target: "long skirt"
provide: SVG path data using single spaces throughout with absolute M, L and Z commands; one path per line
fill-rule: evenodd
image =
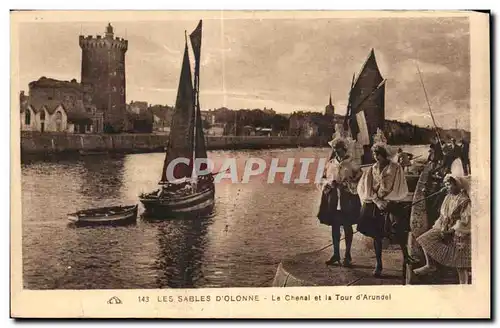
M 440 230 L 436 229 L 431 229 L 426 232 L 417 238 L 417 241 L 428 255 L 437 262 L 447 267 L 460 268 L 471 268 L 471 249 L 470 234 L 459 236 L 455 235 L 448 240 L 442 238 Z
M 363 203 L 358 221 L 357 230 L 364 235 L 369 237 L 378 239 L 385 238 L 389 238 L 392 242 L 401 243 L 406 242 L 407 234 L 409 231 L 409 214 L 407 209 L 403 208 L 403 204 L 399 203 L 389 202 L 386 209 L 383 211 L 378 208 L 375 203 Z
M 357 220 L 359 216 L 361 205 L 359 196 L 351 193 L 343 189 L 331 188 L 323 190 L 319 211 L 317 216 L 320 222 L 320 223 L 331 226 L 335 226 L 352 225 L 357 224 Z M 337 208 L 340 201 L 340 210 Z

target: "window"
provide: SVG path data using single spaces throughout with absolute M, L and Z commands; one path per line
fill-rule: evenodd
M 62 130 L 62 113 L 59 111 L 57 111 L 56 114 L 56 130 L 57 132 L 61 132 Z
M 42 111 L 40 113 L 40 120 L 44 121 L 45 119 L 45 111 L 43 108 Z
M 31 114 L 29 109 L 26 109 L 25 116 L 25 125 L 29 126 L 31 122 Z

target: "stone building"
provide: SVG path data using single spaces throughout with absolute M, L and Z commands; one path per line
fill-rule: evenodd
M 335 131 L 335 126 L 339 124 L 343 124 L 344 117 L 335 113 L 335 108 L 332 102 L 332 99 L 330 94 L 329 102 L 325 107 L 324 113 L 316 112 L 308 112 L 298 111 L 291 114 L 289 118 L 289 134 L 293 136 L 313 137 L 314 136 L 331 136 Z
M 52 132 L 73 132 L 84 133 L 93 132 L 95 133 L 102 132 L 103 126 L 103 113 L 96 108 L 93 104 L 85 102 L 84 95 L 84 90 L 81 84 L 74 79 L 70 81 L 64 81 L 43 77 L 38 80 L 32 81 L 29 85 L 29 95 L 25 95 L 23 90 L 20 95 L 21 123 L 21 130 L 29 131 Z
M 174 111 L 174 107 L 160 105 L 156 105 L 148 108 L 148 110 L 152 113 L 153 117 L 153 132 L 157 133 L 161 133 L 161 134 L 170 132 L 170 127 Z
M 148 110 L 148 103 L 144 101 L 131 101 L 130 104 L 127 105 L 127 109 L 128 111 L 136 114 L 140 114 Z
M 324 116 L 320 113 L 306 112 L 299 111 L 292 113 L 289 119 L 289 135 L 294 136 L 307 137 L 311 137 L 320 135 L 320 124 Z
M 126 105 L 125 54 L 128 48 L 128 41 L 122 38 L 114 37 L 113 27 L 109 24 L 107 25 L 104 37 L 100 35 L 95 36 L 79 36 L 79 44 L 82 50 L 81 75 L 81 79 L 82 85 L 85 91 L 85 97 L 91 100 L 96 107 L 103 110 L 104 114 L 104 132 L 121 132 L 126 130 L 128 125 Z

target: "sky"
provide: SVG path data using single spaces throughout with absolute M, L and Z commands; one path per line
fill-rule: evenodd
M 424 126 L 433 125 L 423 89 L 416 67 L 420 69 L 432 110 L 439 127 L 469 129 L 470 68 L 468 18 L 392 18 L 255 19 L 203 19 L 202 58 L 200 80 L 200 103 L 203 109 L 226 107 L 234 109 L 247 108 L 272 108 L 279 113 L 290 113 L 294 111 L 324 111 L 330 94 L 337 113 L 344 115 L 353 73 L 358 74 L 372 47 L 382 75 L 386 80 L 386 119 L 394 119 Z M 191 32 L 197 26 L 198 20 L 183 20 L 157 21 L 111 21 L 116 36 L 129 40 L 126 56 L 126 101 L 146 101 L 151 104 L 174 104 L 177 90 L 185 39 L 184 31 Z M 78 35 L 103 35 L 108 21 L 94 22 L 64 22 L 22 23 L 20 27 L 19 74 L 21 90 L 28 90 L 28 84 L 42 76 L 63 80 L 80 79 L 81 53 L 78 42 Z

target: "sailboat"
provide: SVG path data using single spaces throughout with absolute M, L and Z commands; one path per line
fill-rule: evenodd
M 349 130 L 353 139 L 363 146 L 368 146 L 372 145 L 374 141 L 374 137 L 377 133 L 378 129 L 384 131 L 385 111 L 385 85 L 386 81 L 382 76 L 377 64 L 375 56 L 374 49 L 371 49 L 370 53 L 363 65 L 357 78 L 353 77 L 349 94 L 347 112 L 344 123 L 344 130 Z
M 207 214 L 213 211 L 215 192 L 214 180 L 211 173 L 205 173 L 207 166 L 207 155 L 205 139 L 202 127 L 201 114 L 199 99 L 199 82 L 202 28 L 202 20 L 190 35 L 190 39 L 195 59 L 194 82 L 193 83 L 189 56 L 187 34 L 175 107 L 172 121 L 170 134 L 159 183 L 160 188 L 150 193 L 141 194 L 139 198 L 145 209 L 145 214 L 158 218 L 164 218 L 174 216 L 197 216 Z M 196 161 L 202 165 L 195 165 Z

